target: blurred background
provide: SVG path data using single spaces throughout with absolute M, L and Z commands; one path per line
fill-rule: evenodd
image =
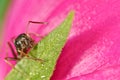
M 11 2 L 11 0 L 0 0 L 0 46 L 1 44 L 2 39 L 3 27 L 4 29 L 5 16 L 9 7 L 9 6 Z

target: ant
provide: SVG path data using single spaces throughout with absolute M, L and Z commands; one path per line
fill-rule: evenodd
M 44 61 L 42 60 L 37 58 L 29 57 L 28 52 L 31 48 L 33 48 L 36 44 L 34 40 L 31 36 L 31 34 L 35 34 L 33 35 L 38 36 L 42 38 L 43 37 L 38 34 L 31 33 L 27 33 L 27 29 L 26 28 L 26 33 L 19 34 L 14 40 L 14 45 L 16 48 L 16 53 L 14 50 L 10 42 L 8 42 L 8 48 L 9 46 L 12 52 L 12 55 L 15 57 L 10 57 L 6 56 L 5 58 L 5 62 L 11 66 L 13 68 L 15 67 L 8 61 L 14 60 L 19 61 L 24 57 L 28 57 L 26 58 L 31 59 L 39 61 Z M 47 24 L 47 22 L 41 22 L 29 21 L 27 27 L 28 28 L 30 23 L 39 24 Z

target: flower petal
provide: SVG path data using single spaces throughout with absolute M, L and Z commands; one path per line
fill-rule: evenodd
M 119 26 L 120 20 L 120 5 L 119 7 L 120 1 L 118 0 L 90 0 L 92 1 L 86 0 L 66 0 L 68 1 L 62 0 L 49 0 L 45 1 L 39 0 L 31 0 L 33 1 L 29 2 L 26 0 L 18 0 L 13 3 L 11 8 L 9 12 L 9 19 L 7 20 L 5 32 L 6 33 L 5 40 L 3 43 L 5 45 L 8 40 L 9 42 L 10 38 L 23 32 L 25 32 L 27 23 L 30 20 L 40 21 L 44 21 L 49 22 L 49 26 L 48 24 L 47 27 L 41 26 L 37 27 L 36 25 L 31 25 L 29 30 L 40 34 L 45 36 L 45 35 L 58 25 L 63 21 L 67 14 L 69 10 L 73 9 L 75 12 L 75 17 L 71 32 L 68 41 L 65 46 L 57 63 L 56 68 L 52 77 L 51 78 L 52 80 L 63 79 L 71 79 L 75 80 L 80 79 L 87 80 L 89 79 L 86 77 L 94 77 L 90 79 L 89 80 L 96 79 L 94 76 L 98 74 L 102 75 L 101 79 L 110 79 L 107 77 L 109 77 L 113 80 L 115 80 L 112 78 L 119 80 L 120 78 L 118 75 L 120 75 L 119 71 L 120 59 L 119 54 L 120 56 L 120 50 L 119 52 L 120 44 L 120 36 L 119 38 L 120 30 L 120 24 Z M 4 74 L 0 75 L 0 79 L 4 79 L 1 77 L 5 76 L 7 70 L 10 70 L 6 64 L 1 61 L 0 62 L 0 66 L 2 66 L 2 71 L 0 71 L 0 72 L 4 72 Z M 4 51 L 2 55 L 1 53 L 0 56 L 5 56 L 5 55 Z M 115 71 L 116 67 L 113 66 L 117 66 L 117 71 L 116 70 Z M 112 69 L 114 73 L 112 73 L 111 69 Z M 116 76 L 114 76 L 115 74 L 116 72 Z M 33 27 L 36 26 L 35 28 Z

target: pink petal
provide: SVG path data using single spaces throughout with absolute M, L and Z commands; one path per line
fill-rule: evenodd
M 59 59 L 56 66 L 56 70 L 55 70 L 53 75 L 51 79 L 54 80 L 61 79 L 59 80 L 63 79 L 68 80 L 66 79 L 75 80 L 120 80 L 120 36 L 120 5 L 119 7 L 120 1 L 118 0 L 93 0 L 89 1 L 85 0 L 83 1 L 81 0 L 77 1 L 73 4 L 73 7 L 76 11 L 76 13 L 72 31 L 71 30 L 71 34 L 75 34 L 75 36 L 67 42 Z
M 120 77 L 120 66 L 119 65 L 117 66 L 116 64 L 115 66 L 111 66 L 110 68 L 110 66 L 100 70 L 95 71 L 91 73 L 82 75 L 80 76 L 74 77 L 68 80 L 119 80 L 120 79 L 119 75 Z
M 30 20 L 41 21 L 45 21 L 49 22 L 49 25 L 45 26 L 31 25 L 29 30 L 33 32 L 36 32 L 44 36 L 46 34 L 49 32 L 64 20 L 67 14 L 71 9 L 75 10 L 75 17 L 71 32 L 69 38 L 69 39 L 64 48 L 57 63 L 56 68 L 52 77 L 51 76 L 51 80 L 59 80 L 63 79 L 68 80 L 114 80 L 120 80 L 120 76 L 119 78 L 120 72 L 120 50 L 119 52 L 120 44 L 120 36 L 119 38 L 120 30 L 120 23 L 119 25 L 120 19 L 120 5 L 119 7 L 120 1 L 118 0 L 93 0 L 89 1 L 85 0 L 50 0 L 45 1 L 41 0 L 31 0 L 31 3 L 26 0 L 18 0 L 13 2 L 10 9 L 7 19 L 6 27 L 5 32 L 6 35 L 3 44 L 4 45 L 2 50 L 3 50 L 2 54 L 0 54 L 3 58 L 2 59 L 5 57 L 5 52 L 6 48 L 4 47 L 7 41 L 9 41 L 12 37 L 24 32 L 25 32 L 27 23 Z M 3 77 L 10 71 L 10 67 L 2 60 L 0 60 L 0 79 L 3 80 Z

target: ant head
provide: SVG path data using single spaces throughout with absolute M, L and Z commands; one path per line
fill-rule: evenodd
M 34 43 L 33 39 L 26 34 L 24 33 L 21 34 L 16 38 L 14 43 L 17 50 L 18 51 L 22 51 L 26 53 L 28 50 L 29 49 L 33 47 Z

